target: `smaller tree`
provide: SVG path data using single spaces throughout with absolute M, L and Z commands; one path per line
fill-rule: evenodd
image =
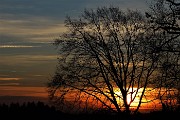
M 180 3 L 177 2 L 179 1 L 173 0 L 155 0 L 157 1 L 153 4 L 152 4 L 150 8 L 150 12 L 146 13 L 147 19 L 148 17 L 151 23 L 150 27 L 156 31 L 162 31 L 163 35 L 161 38 L 157 39 L 157 41 L 161 41 L 159 45 L 155 45 L 155 46 L 160 54 L 159 64 L 158 66 L 158 70 L 160 73 L 158 76 L 158 80 L 156 80 L 156 84 L 159 89 L 160 87 L 159 95 L 159 99 L 161 100 L 163 107 L 169 110 L 173 110 L 178 106 L 180 99 L 179 101 L 180 95 L 180 73 L 179 75 L 180 69 L 180 42 L 179 38 L 180 34 Z
M 146 17 L 151 19 L 151 21 L 154 25 L 153 24 L 154 29 L 158 30 L 159 29 L 163 29 L 170 34 L 180 34 L 180 3 L 179 3 L 175 0 L 155 0 L 155 1 L 150 7 L 150 12 L 146 12 Z

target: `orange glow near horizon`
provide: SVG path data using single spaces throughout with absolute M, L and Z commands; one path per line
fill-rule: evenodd
M 20 96 L 31 97 L 35 97 L 39 98 L 39 97 L 43 98 L 47 100 L 48 96 L 48 94 L 46 90 L 46 87 L 31 87 L 13 86 L 0 86 L 0 96 Z M 154 98 L 158 94 L 157 91 L 153 90 L 151 89 L 153 88 L 147 88 L 147 92 L 145 92 L 145 98 L 142 99 L 142 102 L 139 111 L 142 112 L 147 112 L 156 110 L 160 110 L 161 108 L 160 100 L 156 99 L 155 101 Z M 131 110 L 135 110 L 139 103 L 140 96 L 142 92 L 143 89 L 139 89 L 138 92 L 135 98 L 135 93 L 137 90 L 137 88 L 132 88 L 134 89 L 130 89 L 127 96 L 127 103 L 130 104 L 130 108 Z M 80 100 L 83 106 L 83 101 L 86 105 L 88 99 L 88 102 L 88 103 L 92 105 L 94 107 L 101 107 L 102 104 L 100 102 L 96 103 L 95 102 L 93 98 L 91 99 L 88 95 L 82 94 L 82 97 L 81 95 Z M 120 93 L 119 89 L 115 89 L 115 91 L 116 99 L 119 105 L 122 105 L 122 98 L 119 97 L 122 97 L 121 92 Z M 67 98 L 70 101 L 76 99 L 76 93 L 75 91 L 68 94 Z M 115 108 L 114 107 L 111 103 L 107 103 L 108 105 L 112 105 L 112 108 Z M 101 99 L 104 99 L 104 96 L 102 96 Z M 134 101 L 131 100 L 134 98 Z M 87 96 L 88 98 L 87 100 L 86 98 Z
M 0 86 L 0 96 L 23 96 L 38 97 L 42 97 L 46 98 L 48 95 L 48 94 L 45 87 L 30 87 L 14 86 Z
M 151 89 L 153 88 L 147 88 L 144 96 L 141 101 L 141 106 L 140 104 L 139 112 L 148 112 L 156 110 L 160 110 L 161 108 L 160 100 L 156 99 L 155 101 L 154 97 L 156 97 L 157 93 L 158 92 Z M 83 93 L 82 93 L 79 98 L 78 96 L 79 102 L 75 102 L 74 104 L 78 106 L 80 105 L 82 107 L 86 107 L 87 103 L 90 108 L 99 108 L 106 107 L 99 101 L 98 101 L 92 97 L 84 93 Z M 133 88 L 133 89 L 130 88 L 128 93 L 127 96 L 127 102 L 130 106 L 130 108 L 132 111 L 136 110 L 137 106 L 138 106 L 141 94 L 143 90 L 141 87 L 138 91 L 138 93 L 137 90 L 137 88 Z M 117 102 L 122 110 L 124 109 L 123 101 L 121 93 L 118 88 L 113 90 L 116 92 L 114 92 Z M 69 102 L 75 100 L 77 100 L 76 97 L 78 94 L 77 95 L 75 91 L 74 92 L 68 93 L 66 97 L 64 98 Z M 111 103 L 110 102 L 105 96 L 99 96 L 100 99 L 105 102 L 106 100 L 106 104 L 112 108 L 115 109 L 115 106 Z M 81 104 L 81 105 L 79 104 L 80 102 Z M 134 99 L 133 101 L 131 100 Z M 108 93 L 107 95 L 109 95 Z
M 158 100 L 153 100 L 154 98 L 157 94 L 155 91 L 152 91 L 152 88 L 146 88 L 146 91 L 144 95 L 145 97 L 142 98 L 141 103 L 142 101 L 140 108 L 141 111 L 149 109 L 148 110 L 162 109 L 161 108 L 160 100 L 156 99 Z M 143 89 L 141 87 L 140 89 L 134 88 L 132 88 L 134 89 L 130 88 L 127 94 L 127 96 L 126 100 L 129 105 L 130 103 L 130 109 L 136 109 L 139 103 L 140 97 L 142 93 Z M 115 89 L 115 94 L 117 98 L 116 99 L 118 102 L 118 104 L 122 103 L 122 99 L 118 98 L 121 97 L 122 97 L 121 92 L 120 93 L 119 89 Z M 138 90 L 138 92 L 136 91 Z M 137 95 L 136 93 L 137 92 Z

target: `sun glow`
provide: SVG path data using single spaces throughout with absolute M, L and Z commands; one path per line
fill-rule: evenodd
M 128 104 L 135 103 L 139 102 L 139 99 L 137 98 L 137 96 L 134 95 L 136 94 L 137 88 L 135 90 L 132 90 L 130 92 L 128 92 L 126 100 Z M 134 99 L 134 102 L 133 99 Z M 136 105 L 137 106 L 138 104 Z M 135 98 L 135 99 L 134 98 Z
M 95 109 L 105 107 L 101 102 L 85 93 L 80 93 L 77 91 L 73 91 L 66 95 L 65 98 L 69 102 L 76 100 L 75 101 L 77 102 L 73 102 L 73 105 L 74 103 L 76 107 L 82 107 L 97 108 Z M 152 88 L 146 88 L 144 92 L 144 94 L 141 100 L 141 103 L 139 108 L 139 112 L 150 112 L 156 110 L 160 110 L 162 106 L 161 105 L 160 101 L 157 99 L 154 98 L 157 97 L 159 91 Z M 142 92 L 143 92 L 143 88 L 130 88 L 127 93 L 126 100 L 126 101 L 130 108 L 130 110 L 135 111 L 137 108 L 139 104 Z M 114 88 L 114 95 L 116 98 L 117 103 L 119 107 L 119 108 L 123 110 L 125 107 L 123 99 L 123 97 L 119 88 Z M 96 98 L 97 97 L 105 103 L 105 104 L 113 109 L 116 109 L 113 103 L 110 102 L 112 101 L 108 101 L 105 96 L 103 96 L 100 94 L 96 94 Z M 105 91 L 107 93 L 106 95 L 110 98 L 112 97 L 109 92 Z M 77 98 L 73 96 L 78 96 L 78 98 Z M 77 100 L 78 99 L 80 100 L 78 103 Z
M 139 89 L 139 90 L 136 88 L 132 88 L 128 90 L 130 91 L 127 92 L 126 100 L 128 105 L 129 104 L 131 107 L 135 106 L 133 107 L 138 106 L 140 93 L 142 92 L 142 89 Z M 120 89 L 116 89 L 115 92 L 116 99 L 119 104 L 122 103 L 123 99 L 122 101 L 122 95 L 120 91 L 118 90 Z
M 161 103 L 159 99 L 154 99 L 157 98 L 158 92 L 159 91 L 152 88 L 146 88 L 144 92 L 144 94 L 141 100 L 140 108 L 139 111 L 142 112 L 148 112 L 152 110 L 157 110 L 161 109 Z M 135 110 L 139 104 L 141 95 L 142 95 L 143 89 L 143 88 L 138 89 L 136 88 L 130 88 L 127 93 L 126 99 L 127 103 L 130 107 L 130 109 Z M 114 93 L 116 97 L 116 99 L 119 105 L 122 105 L 123 104 L 123 100 L 122 95 L 119 89 L 117 88 Z

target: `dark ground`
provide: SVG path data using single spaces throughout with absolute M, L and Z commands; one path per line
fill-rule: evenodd
M 159 111 L 148 113 L 139 113 L 135 115 L 127 115 L 123 113 L 116 115 L 118 114 L 111 114 L 107 112 L 101 111 L 96 112 L 89 114 L 85 114 L 81 113 L 77 114 L 70 114 L 64 113 L 55 109 L 55 107 L 51 107 L 47 105 L 42 102 L 27 102 L 29 103 L 24 103 L 20 105 L 19 103 L 11 103 L 10 105 L 4 104 L 0 104 L 0 115 L 3 120 L 21 120 L 19 119 L 28 120 L 72 120 L 178 120 L 180 116 L 180 109 L 176 109 L 178 110 L 172 112 L 168 111 Z

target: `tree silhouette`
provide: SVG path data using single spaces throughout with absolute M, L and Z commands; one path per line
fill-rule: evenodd
M 154 23 L 154 27 L 156 30 L 159 29 L 163 29 L 167 32 L 171 34 L 180 34 L 179 19 L 180 21 L 180 2 L 179 2 L 175 0 L 156 0 L 150 7 L 151 11 L 146 13 L 146 16 L 151 19 L 151 22 Z
M 159 67 L 158 71 L 160 72 L 158 79 L 156 82 L 158 88 L 163 88 L 165 89 L 160 89 L 159 94 L 159 98 L 161 101 L 164 109 L 173 110 L 178 107 L 180 96 L 180 46 L 180 42 L 179 38 L 180 34 L 180 23 L 179 25 L 180 19 L 180 3 L 177 2 L 179 1 L 171 0 L 158 0 L 153 4 L 151 5 L 150 10 L 150 11 L 146 13 L 147 18 L 150 20 L 151 24 L 151 28 L 155 31 L 162 31 L 163 35 L 161 39 L 157 39 L 156 41 L 160 41 L 158 45 L 155 45 L 158 50 L 160 54 Z
M 163 38 L 164 32 L 163 30 L 154 31 L 151 26 L 152 23 L 145 19 L 145 18 L 140 12 L 128 10 L 125 12 L 116 7 L 103 7 L 96 10 L 85 10 L 83 15 L 78 19 L 72 19 L 67 17 L 65 24 L 69 31 L 59 38 L 55 40 L 55 44 L 59 49 L 59 53 L 60 55 L 57 70 L 48 85 L 49 95 L 51 100 L 60 106 L 73 107 L 84 107 L 84 109 L 99 107 L 120 113 L 123 111 L 130 113 L 131 109 L 131 105 L 135 99 L 138 99 L 138 104 L 133 111 L 135 113 L 138 111 L 148 87 L 152 87 L 153 81 L 158 75 L 159 71 L 157 71 L 159 64 L 159 60 L 161 57 L 161 53 L 157 48 L 162 49 L 158 45 L 162 39 L 166 39 L 166 37 Z

